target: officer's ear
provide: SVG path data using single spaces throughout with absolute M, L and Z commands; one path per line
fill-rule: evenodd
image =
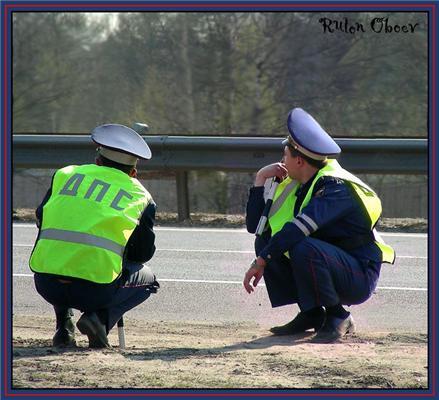
M 101 159 L 98 155 L 95 159 L 95 164 L 99 166 L 102 166 L 103 164 Z
M 129 173 L 129 176 L 135 178 L 137 178 L 137 170 L 134 166 Z

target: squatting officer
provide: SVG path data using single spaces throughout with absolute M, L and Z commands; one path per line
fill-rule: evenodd
M 264 183 L 267 179 L 277 177 L 282 181 L 275 191 L 266 229 L 255 241 L 256 258 L 245 275 L 243 283 L 247 292 L 251 293 L 263 275 L 272 307 L 298 303 L 300 313 L 286 325 L 270 328 L 274 335 L 301 334 L 313 328 L 317 333 L 311 340 L 322 343 L 332 342 L 355 330 L 353 318 L 343 305 L 361 304 L 370 297 L 376 287 L 382 262 L 394 263 L 395 255 L 393 249 L 384 244 L 374 228 L 381 213 L 381 204 L 377 195 L 369 186 L 347 171 L 334 159 L 341 151 L 336 143 L 310 115 L 300 108 L 295 108 L 289 114 L 287 123 L 289 135 L 284 142 L 284 157 L 282 162 L 265 166 L 257 172 L 254 186 L 250 190 L 247 208 L 246 224 L 249 232 L 254 234 L 264 208 Z
M 54 307 L 56 318 L 56 332 L 53 338 L 53 346 L 66 346 L 75 345 L 74 325 L 72 319 L 74 308 L 84 312 L 76 324 L 80 332 L 88 336 L 90 348 L 109 347 L 107 334 L 124 313 L 145 301 L 151 294 L 156 292 L 159 285 L 150 269 L 144 263 L 152 258 L 155 251 L 153 228 L 156 206 L 150 194 L 136 178 L 136 166 L 138 159 L 151 159 L 151 151 L 143 139 L 133 130 L 125 126 L 116 124 L 106 124 L 92 130 L 92 139 L 98 146 L 95 164 L 67 166 L 55 172 L 51 186 L 36 212 L 39 233 L 30 260 L 30 267 L 34 273 L 35 286 L 39 294 Z

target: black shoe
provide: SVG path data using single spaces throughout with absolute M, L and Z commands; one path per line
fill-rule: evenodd
M 347 318 L 343 319 L 332 316 L 327 316 L 326 320 L 322 328 L 318 331 L 316 336 L 312 340 L 312 342 L 317 343 L 332 343 L 345 336 L 349 334 L 353 334 L 355 332 L 355 328 L 354 321 L 350 313 Z
M 73 322 L 71 318 L 67 318 L 62 324 L 56 331 L 55 335 L 53 336 L 52 343 L 54 347 L 72 347 L 76 346 L 75 335 L 74 330 L 74 326 Z
M 110 348 L 106 332 L 106 329 L 99 319 L 96 313 L 84 313 L 78 321 L 76 325 L 80 332 L 88 336 L 89 344 L 89 348 Z
M 273 327 L 269 330 L 276 336 L 287 335 L 293 335 L 303 333 L 308 330 L 313 329 L 316 331 L 322 327 L 324 320 L 325 316 L 323 312 L 320 316 L 313 318 L 306 316 L 303 312 L 299 312 L 299 314 L 291 321 L 284 325 L 280 326 Z

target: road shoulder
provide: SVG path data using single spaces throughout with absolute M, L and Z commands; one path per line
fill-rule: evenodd
M 216 324 L 141 322 L 126 317 L 126 350 L 118 350 L 117 330 L 111 332 L 109 337 L 113 350 L 88 350 L 85 336 L 77 334 L 78 348 L 58 350 L 51 348 L 51 338 L 53 334 L 54 320 L 50 317 L 13 315 L 13 388 L 22 388 L 233 388 L 383 388 L 426 389 L 428 377 L 427 335 L 422 333 L 392 332 L 362 332 L 339 343 L 327 345 L 309 343 L 309 338 L 273 337 L 266 330 L 255 324 L 243 323 L 217 323 Z

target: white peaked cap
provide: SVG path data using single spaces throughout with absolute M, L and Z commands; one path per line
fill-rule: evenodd
M 96 127 L 91 133 L 92 141 L 102 146 L 100 153 L 105 157 L 113 161 L 126 165 L 135 165 L 137 159 L 150 159 L 152 155 L 150 148 L 142 137 L 134 130 L 123 125 L 117 124 L 107 124 Z

